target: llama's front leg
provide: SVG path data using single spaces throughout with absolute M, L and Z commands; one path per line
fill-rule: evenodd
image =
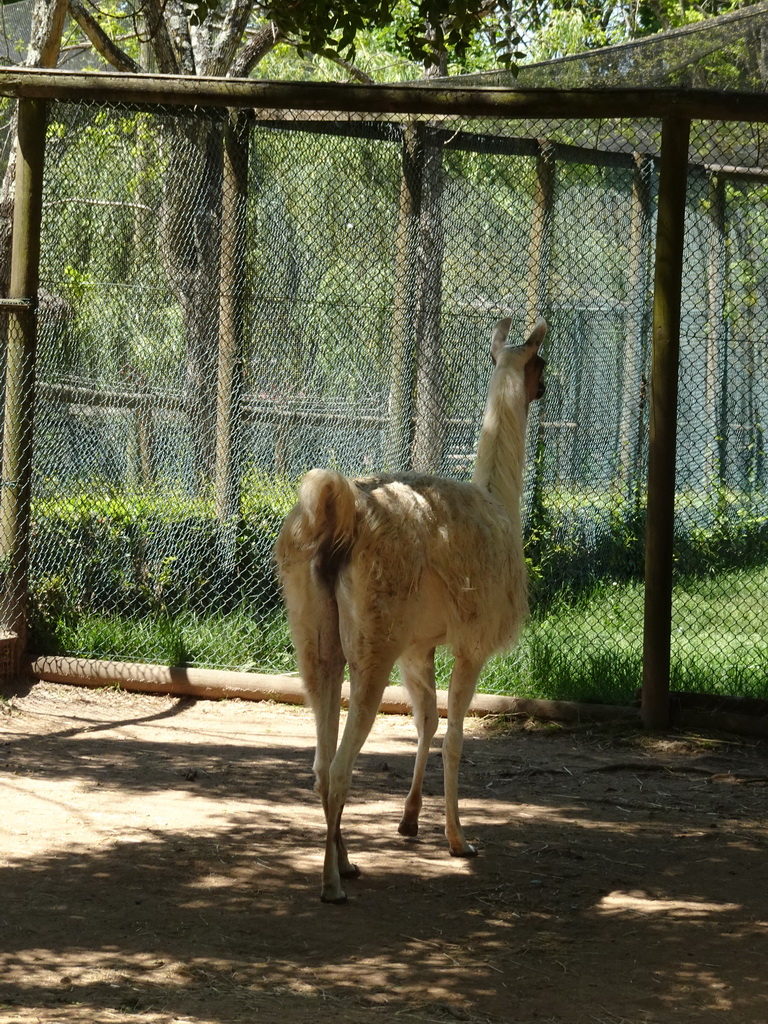
M 418 743 L 411 786 L 405 802 L 403 815 L 398 828 L 399 834 L 412 838 L 417 836 L 419 827 L 419 816 L 422 804 L 422 794 L 423 782 L 430 746 L 438 725 L 438 715 L 435 690 L 434 648 L 425 656 L 415 656 L 400 658 L 404 684 L 409 694 L 413 708 L 413 716 L 418 734 Z
M 458 857 L 473 857 L 478 852 L 466 839 L 459 819 L 458 800 L 458 775 L 463 743 L 463 731 L 464 719 L 474 694 L 478 676 L 483 663 L 457 655 L 455 661 L 448 692 L 448 721 L 443 747 L 445 805 L 446 820 L 445 831 L 451 855 Z
M 341 884 L 341 878 L 356 878 L 360 873 L 358 868 L 350 862 L 342 837 L 340 825 L 344 804 L 331 810 L 326 809 L 327 830 L 321 891 L 320 897 L 322 902 L 339 904 L 347 901 L 347 895 Z
M 359 873 L 357 868 L 349 862 L 345 846 L 341 837 L 341 818 L 344 806 L 349 793 L 354 763 L 372 727 L 393 662 L 389 660 L 384 668 L 379 667 L 364 679 L 359 678 L 352 661 L 350 665 L 351 686 L 350 705 L 342 738 L 330 767 L 328 793 L 326 806 L 327 831 L 321 893 L 321 901 L 332 903 L 343 903 L 348 898 L 341 884 L 341 877 L 354 877 Z

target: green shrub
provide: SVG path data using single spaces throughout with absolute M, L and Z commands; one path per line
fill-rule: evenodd
M 33 513 L 32 578 L 32 636 L 36 651 L 96 657 L 274 672 L 295 671 L 295 660 L 271 558 L 273 543 L 295 496 L 295 483 L 251 474 L 242 486 L 240 519 L 225 524 L 217 520 L 212 497 L 191 497 L 180 490 L 119 490 L 96 483 L 86 491 L 35 502 Z M 617 703 L 632 701 L 642 679 L 644 506 L 621 503 L 613 493 L 562 492 L 539 495 L 528 518 L 527 557 L 531 579 L 531 618 L 515 651 L 488 661 L 479 685 L 486 692 Z M 672 642 L 672 685 L 677 689 L 764 696 L 768 683 L 768 651 L 760 596 L 768 587 L 768 516 L 756 510 L 756 499 L 722 490 L 709 498 L 690 493 L 678 497 L 677 571 Z M 444 650 L 436 662 L 438 685 L 447 686 L 452 661 Z
M 279 605 L 279 590 L 270 555 L 284 515 L 267 494 L 261 501 L 254 491 L 242 503 L 247 512 L 236 522 L 223 523 L 216 519 L 212 500 L 190 497 L 179 492 L 135 491 L 127 495 L 94 483 L 92 492 L 36 502 L 33 508 L 31 574 L 33 643 L 39 650 L 66 649 L 66 640 L 85 618 L 152 619 L 156 624 L 171 623 L 184 613 L 227 615 L 245 607 L 253 616 L 262 616 Z

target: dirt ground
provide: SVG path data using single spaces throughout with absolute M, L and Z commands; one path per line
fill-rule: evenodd
M 149 1024 L 360 1024 L 469 1021 L 599 1024 L 768 1022 L 768 745 L 756 741 L 680 734 L 661 740 L 616 727 L 565 729 L 494 720 L 469 721 L 462 776 L 462 818 L 481 855 L 470 862 L 449 858 L 443 836 L 439 742 L 431 756 L 420 841 L 406 842 L 395 832 L 416 746 L 410 719 L 381 715 L 360 758 L 346 820 L 349 844 L 362 871 L 345 906 L 325 906 L 318 899 L 323 825 L 311 778 L 314 727 L 305 708 L 241 702 L 213 702 L 38 684 L 5 698 L 0 707 L 0 1022 L 145 1022 Z

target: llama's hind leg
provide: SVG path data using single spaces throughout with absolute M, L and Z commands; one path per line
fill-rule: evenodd
M 330 767 L 337 749 L 341 703 L 341 692 L 345 660 L 339 633 L 338 607 L 334 595 L 317 583 L 309 570 L 294 572 L 284 580 L 284 589 L 299 670 L 315 722 L 316 744 L 314 761 L 315 789 L 320 797 L 329 831 L 328 800 Z M 333 832 L 340 872 L 346 877 L 354 877 L 359 873 L 354 865 L 350 864 L 340 831 L 337 826 Z
M 291 601 L 287 600 L 290 621 L 299 670 L 307 698 L 314 715 L 317 739 L 314 763 L 317 790 L 324 802 L 327 796 L 329 768 L 337 747 L 341 701 L 341 689 L 345 660 L 339 634 L 338 610 L 334 596 L 307 580 L 300 607 L 293 607 Z
M 309 702 L 314 713 L 316 730 L 316 746 L 314 764 L 315 788 L 320 797 L 325 815 L 327 831 L 326 844 L 333 843 L 335 849 L 333 855 L 340 877 L 351 878 L 359 876 L 359 869 L 350 862 L 340 827 L 340 815 L 329 801 L 331 768 L 337 749 L 341 700 L 341 690 L 345 661 L 340 642 L 336 646 L 330 636 L 324 635 L 317 646 L 323 652 L 317 666 L 302 673 Z
M 458 777 L 463 741 L 464 719 L 475 691 L 478 676 L 484 662 L 457 654 L 455 660 L 448 693 L 448 722 L 443 747 L 445 805 L 446 818 L 445 831 L 451 855 L 458 857 L 473 857 L 478 852 L 466 839 L 460 822 L 458 806 Z
M 360 874 L 358 868 L 350 862 L 340 827 L 340 819 L 329 806 L 330 771 L 337 747 L 341 698 L 341 688 L 345 661 L 339 647 L 339 659 L 335 661 L 333 670 L 324 675 L 321 685 L 307 686 L 308 698 L 313 709 L 316 727 L 316 748 L 313 766 L 316 780 L 315 788 L 321 799 L 326 821 L 328 838 L 332 837 L 336 847 L 335 855 L 341 877 L 352 878 Z
M 419 826 L 419 816 L 422 804 L 422 787 L 430 745 L 438 726 L 438 715 L 435 690 L 434 648 L 425 655 L 421 653 L 402 657 L 399 662 L 403 675 L 403 681 L 412 702 L 414 720 L 418 734 L 418 743 L 411 786 L 405 801 L 403 815 L 398 828 L 399 834 L 412 838 L 417 837 Z
M 375 667 L 365 672 L 358 672 L 350 659 L 350 704 L 344 731 L 330 769 L 326 815 L 328 828 L 320 898 L 325 902 L 344 903 L 347 897 L 341 883 L 341 877 L 349 877 L 358 874 L 356 867 L 349 864 L 340 831 L 342 813 L 349 793 L 354 763 L 372 727 L 394 660 L 393 658 L 371 659 Z

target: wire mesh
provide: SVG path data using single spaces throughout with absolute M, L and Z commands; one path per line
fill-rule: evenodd
M 765 332 L 767 317 L 764 264 L 766 173 L 750 158 L 754 127 L 736 124 L 728 126 L 730 139 L 743 141 L 735 162 L 744 166 L 739 174 L 693 176 L 689 183 L 685 258 L 683 344 L 681 349 L 678 463 L 676 584 L 673 603 L 672 686 L 680 691 L 712 690 L 738 696 L 764 697 L 768 680 L 768 650 L 765 627 L 766 566 L 768 562 L 768 517 L 765 426 L 768 409 Z M 721 146 L 719 124 L 696 124 L 700 148 Z
M 659 125 L 654 121 L 503 122 L 271 112 L 245 114 L 52 103 L 44 200 L 31 545 L 32 643 L 38 652 L 274 672 L 295 668 L 271 558 L 272 546 L 304 471 L 321 464 L 352 474 L 415 468 L 468 478 L 490 373 L 489 336 L 496 318 L 510 316 L 519 339 L 539 313 L 549 321 L 547 396 L 530 413 L 525 523 L 533 615 L 518 649 L 485 668 L 481 688 L 524 695 L 631 701 L 641 679 L 649 360 Z M 765 185 L 755 127 L 702 123 L 695 126 L 688 204 L 681 357 L 673 684 L 679 688 L 764 696 L 768 675 L 768 644 L 759 618 L 768 556 L 765 438 Z
M 710 91 L 714 93 L 764 93 L 766 89 L 764 24 L 768 6 L 764 0 L 713 18 L 707 18 L 649 36 L 642 36 L 618 45 L 603 47 L 554 60 L 522 66 L 515 70 L 500 70 L 461 76 L 463 84 L 500 85 L 515 88 L 589 88 L 603 90 L 619 88 L 640 89 L 655 87 Z M 446 80 L 439 80 L 441 87 L 450 86 Z

